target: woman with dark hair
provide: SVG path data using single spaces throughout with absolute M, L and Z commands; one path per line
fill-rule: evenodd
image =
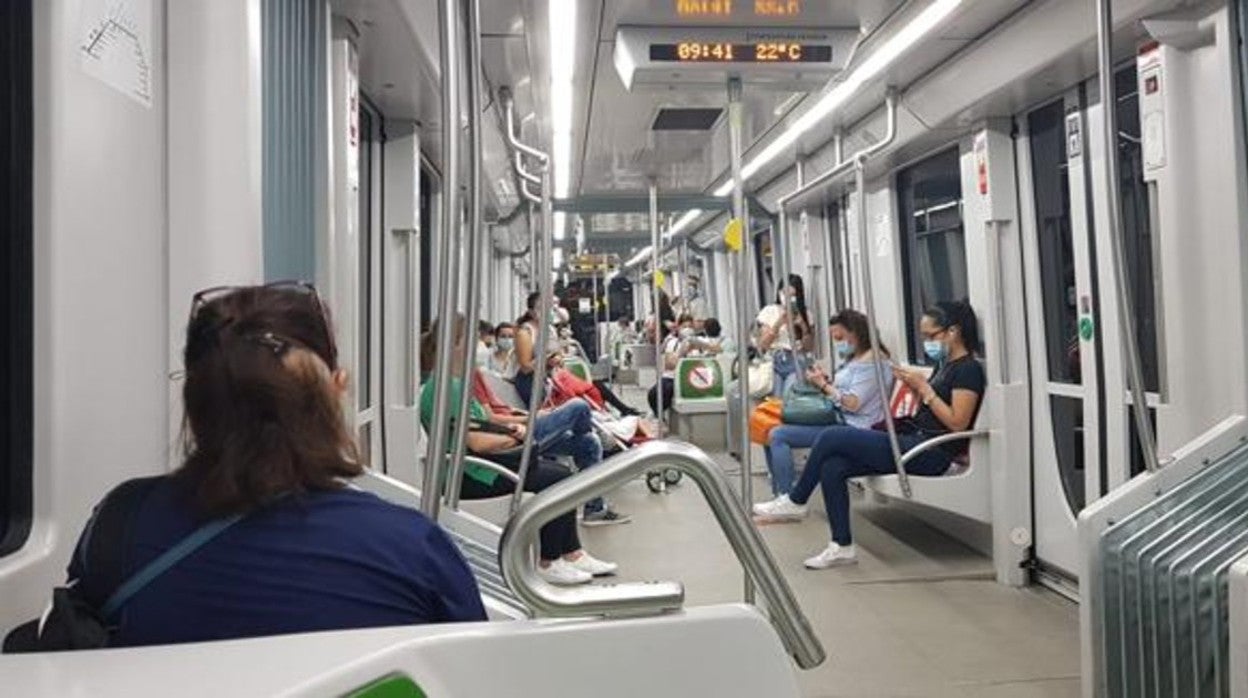
M 800 369 L 798 355 L 811 349 L 810 321 L 807 309 L 803 280 L 798 274 L 789 274 L 787 284 L 781 283 L 778 287 L 777 303 L 763 308 L 757 318 L 760 330 L 757 342 L 757 350 L 764 355 L 770 354 L 773 364 L 774 377 L 773 384 L 773 395 L 781 398 L 787 385 Z M 795 337 L 789 336 L 789 321 L 791 317 Z
M 971 306 L 966 301 L 937 303 L 925 311 L 919 327 L 927 356 L 938 365 L 930 380 L 917 371 L 896 366 L 892 372 L 923 402 L 915 417 L 897 421 L 898 438 L 903 453 L 932 437 L 969 430 L 975 422 L 986 386 L 986 375 L 976 356 L 980 346 L 978 321 Z M 881 431 L 860 429 L 848 426 L 829 426 L 816 440 L 801 478 L 790 494 L 781 498 L 775 506 L 799 517 L 806 513 L 806 505 L 816 486 L 821 485 L 833 537 L 827 548 L 803 563 L 812 570 L 857 562 L 850 527 L 850 509 L 847 480 L 855 477 L 896 472 L 888 435 Z M 954 460 L 967 452 L 968 439 L 958 439 L 923 452 L 906 464 L 907 473 L 920 476 L 940 476 L 948 472 Z
M 346 481 L 364 473 L 340 406 L 348 377 L 338 363 L 331 328 L 318 296 L 309 284 L 284 283 L 271 286 L 210 289 L 194 296 L 186 337 L 183 386 L 185 454 L 182 466 L 171 475 L 126 483 L 146 488 L 130 518 L 130 539 L 116 543 L 124 547 L 124 579 L 211 526 L 219 532 L 137 592 L 119 613 L 108 646 L 132 646 L 214 640 L 303 632 L 433 622 L 486 620 L 479 593 L 469 568 L 444 532 L 420 513 L 346 486 Z M 68 569 L 90 601 L 102 603 L 111 593 L 107 572 L 87 568 L 84 557 L 95 517 L 88 524 Z
M 833 316 L 829 322 L 829 333 L 841 364 L 831 381 L 818 365 L 807 372 L 808 383 L 818 388 L 837 406 L 847 425 L 862 429 L 869 429 L 883 418 L 887 396 L 880 393 L 875 375 L 876 363 L 888 362 L 889 352 L 882 343 L 871 347 L 868 317 L 858 311 L 846 309 Z M 796 521 L 804 516 L 805 510 L 792 503 L 787 496 L 792 488 L 795 469 L 792 454 L 792 448 L 809 448 L 828 426 L 780 425 L 769 433 L 770 442 L 764 449 L 775 499 L 753 505 L 755 515 L 770 521 Z

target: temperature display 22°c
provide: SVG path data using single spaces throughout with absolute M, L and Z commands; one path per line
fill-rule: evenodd
M 673 43 L 658 43 L 649 45 L 650 61 L 689 63 L 830 63 L 832 59 L 832 47 L 827 44 L 807 44 L 798 42 L 772 41 L 747 43 L 685 41 Z

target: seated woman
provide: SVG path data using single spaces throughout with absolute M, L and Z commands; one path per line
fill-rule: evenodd
M 348 376 L 337 364 L 332 332 L 315 289 L 306 284 L 206 290 L 194 296 L 184 352 L 185 461 L 173 474 L 144 481 L 149 488 L 132 514 L 131 537 L 122 543 L 126 579 L 208 523 L 241 518 L 142 588 L 115 619 L 109 647 L 192 642 L 327 630 L 486 619 L 475 580 L 454 544 L 438 526 L 420 514 L 345 485 L 364 472 L 341 410 Z M 95 516 L 83 532 L 68 571 L 87 598 L 100 604 L 112 592 L 99 570 L 87 569 L 84 559 Z
M 587 583 L 595 576 L 615 574 L 616 564 L 595 559 L 582 547 L 577 530 L 575 512 L 570 511 L 541 527 L 538 574 L 550 584 L 571 585 Z M 487 408 L 469 395 L 469 429 L 467 433 L 467 449 L 469 453 L 497 463 L 517 473 L 520 462 L 518 451 L 525 439 L 525 425 L 517 420 L 496 420 Z M 469 500 L 504 496 L 514 492 L 514 483 L 493 471 L 472 463 L 466 463 L 462 474 L 461 497 Z M 574 425 L 581 415 L 571 410 L 546 424 L 548 442 L 569 441 L 581 457 L 592 447 L 601 458 L 601 447 L 592 433 L 587 433 L 594 445 L 590 447 L 585 439 L 573 438 L 572 432 L 579 431 L 583 437 L 593 425 Z M 531 463 L 523 486 L 526 492 L 539 492 L 571 475 L 566 469 L 546 463 L 535 457 Z M 427 373 L 423 378 L 420 415 L 425 429 L 429 430 L 434 410 L 436 375 Z M 437 365 L 437 331 L 441 320 L 435 320 L 422 338 L 421 366 Z M 462 370 L 465 345 L 464 319 L 460 315 L 455 322 L 455 341 L 452 373 Z M 453 375 L 450 384 L 450 410 L 455 414 L 456 406 L 463 397 L 463 381 L 459 375 Z M 535 436 L 542 438 L 542 431 L 535 431 Z
M 875 373 L 877 362 L 886 362 L 889 356 L 888 349 L 881 344 L 874 350 L 870 345 L 869 321 L 865 315 L 852 309 L 842 311 L 830 319 L 829 331 L 839 360 L 843 362 L 831 382 L 819 366 L 807 372 L 809 382 L 820 389 L 837 405 L 849 426 L 866 430 L 884 418 L 885 396 L 881 395 Z M 775 500 L 754 504 L 753 511 L 757 516 L 774 521 L 801 520 L 806 510 L 792 503 L 787 496 L 792 488 L 794 473 L 792 448 L 809 448 L 828 426 L 782 425 L 770 431 L 770 443 L 764 448 Z M 891 374 L 888 381 L 891 387 Z
M 666 335 L 661 345 L 663 361 L 663 366 L 659 381 L 648 392 L 647 399 L 652 413 L 661 421 L 665 414 L 660 414 L 659 401 L 661 396 L 663 413 L 671 409 L 675 388 L 675 373 L 678 362 L 694 349 L 690 341 L 694 336 L 692 316 L 683 315 L 678 318 L 675 331 Z
M 513 324 L 505 322 L 499 324 L 495 329 L 495 345 L 483 365 L 486 370 L 506 380 L 513 380 L 517 371 L 517 364 L 515 353 L 516 328 Z
M 986 375 L 976 356 L 980 344 L 978 322 L 968 302 L 939 302 L 924 312 L 919 328 L 924 340 L 925 353 L 938 367 L 930 381 L 917 371 L 895 366 L 894 372 L 923 402 L 915 417 L 897 422 L 898 438 L 903 453 L 924 441 L 943 434 L 966 431 L 974 424 L 986 386 Z M 802 515 L 816 486 L 821 485 L 833 538 L 826 549 L 803 563 L 812 570 L 857 562 L 850 527 L 850 509 L 847 480 L 858 476 L 895 473 L 895 465 L 887 433 L 846 426 L 828 427 L 816 440 L 801 478 L 790 494 L 776 506 Z M 919 476 L 940 476 L 948 471 L 953 460 L 966 452 L 969 440 L 961 439 L 927 450 L 906 464 L 907 472 Z

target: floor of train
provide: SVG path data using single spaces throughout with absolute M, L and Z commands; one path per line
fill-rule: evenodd
M 1040 588 L 1012 589 L 993 582 L 990 561 L 955 540 L 901 512 L 854 499 L 854 531 L 860 561 L 856 566 L 820 571 L 804 570 L 801 561 L 827 545 L 828 530 L 822 502 L 815 496 L 810 517 L 800 524 L 765 525 L 760 529 L 828 653 L 828 660 L 815 670 L 799 673 L 804 695 L 815 697 L 848 696 L 953 696 L 1050 697 L 1079 695 L 1079 635 L 1077 606 Z M 614 507 L 633 516 L 632 524 L 581 530 L 585 544 L 596 556 L 621 562 L 622 579 L 680 579 L 685 585 L 689 605 L 741 600 L 741 569 L 695 485 L 686 481 L 662 494 L 652 494 L 639 479 L 618 491 L 611 498 Z M 765 476 L 754 476 L 755 499 L 765 499 L 770 492 Z M 624 398 L 631 404 L 644 406 L 644 393 L 626 388 Z M 713 455 L 728 468 L 736 463 L 720 452 Z

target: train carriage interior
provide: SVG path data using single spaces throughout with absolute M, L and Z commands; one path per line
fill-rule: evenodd
M 1238 0 L 6 0 L 0 3 L 0 419 L 0 694 L 18 696 L 915 696 L 1248 697 L 1248 13 Z

